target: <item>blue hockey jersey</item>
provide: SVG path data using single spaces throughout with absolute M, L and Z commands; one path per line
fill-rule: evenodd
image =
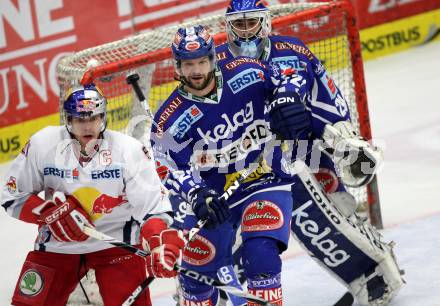
M 286 80 L 283 76 L 286 65 L 277 65 L 243 57 L 233 58 L 219 47 L 217 51 L 218 61 L 215 76 L 218 91 L 209 97 L 198 97 L 187 93 L 180 87 L 175 89 L 168 99 L 163 103 L 156 113 L 152 130 L 152 141 L 156 160 L 170 169 L 171 174 L 165 184 L 172 192 L 180 195 L 186 200 L 191 201 L 192 191 L 202 186 L 212 187 L 220 194 L 228 187 L 230 182 L 237 176 L 237 172 L 248 167 L 250 163 L 254 162 L 269 141 L 274 137 L 269 130 L 265 111 L 265 107 L 278 87 L 287 86 L 288 90 L 293 90 L 300 94 L 310 114 L 310 120 L 314 137 L 320 137 L 325 124 L 349 119 L 348 107 L 337 87 L 323 84 L 322 79 L 327 78 L 324 68 L 308 49 L 299 41 L 290 38 L 282 45 L 277 45 L 282 53 L 284 47 L 292 54 L 291 50 L 296 50 L 295 56 L 291 55 L 286 61 L 292 60 L 294 70 Z M 246 190 L 246 184 L 254 184 L 268 176 L 276 176 L 279 184 L 291 184 L 291 176 L 282 169 L 280 148 L 276 148 L 268 161 L 273 170 L 270 174 L 255 173 L 244 183 L 242 190 Z M 336 99 L 340 100 L 336 106 Z
M 307 81 L 307 89 L 310 94 L 309 101 L 312 108 L 311 115 L 316 119 L 314 124 L 322 126 L 344 120 L 350 120 L 350 114 L 347 102 L 339 89 L 327 72 L 322 64 L 299 38 L 287 36 L 269 36 L 269 43 L 264 50 L 261 59 L 265 61 L 276 63 L 282 68 L 289 67 L 293 68 L 299 74 L 305 77 Z M 219 59 L 226 60 L 233 58 L 233 54 L 229 51 L 227 42 L 217 47 L 217 55 Z M 317 133 L 316 137 L 322 136 Z

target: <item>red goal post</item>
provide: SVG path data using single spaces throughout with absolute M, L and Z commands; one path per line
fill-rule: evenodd
M 217 45 L 226 41 L 224 16 L 216 15 L 185 23 L 180 25 L 157 29 L 116 41 L 80 51 L 62 59 L 57 67 L 60 97 L 64 96 L 68 88 L 75 84 L 96 83 L 108 98 L 108 125 L 110 129 L 120 130 L 133 135 L 130 120 L 143 113 L 130 86 L 126 84 L 125 77 L 129 72 L 136 71 L 141 77 L 140 83 L 153 113 L 168 96 L 178 83 L 174 79 L 174 69 L 170 45 L 178 27 L 199 24 L 206 25 L 214 36 Z M 366 93 L 359 35 L 353 8 L 349 0 L 331 2 L 293 3 L 270 6 L 272 18 L 272 34 L 295 36 L 303 40 L 317 57 L 321 60 L 348 102 L 353 122 L 361 135 L 367 139 L 372 138 Z M 366 188 L 350 189 L 358 201 L 368 210 L 371 223 L 382 229 L 379 197 L 376 178 Z M 146 132 L 145 125 L 141 132 L 133 132 L 136 137 Z M 89 60 L 96 60 L 91 68 Z M 63 121 L 62 107 L 60 107 L 61 121 Z

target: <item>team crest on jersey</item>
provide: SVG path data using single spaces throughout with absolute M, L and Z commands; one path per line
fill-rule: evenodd
M 214 245 L 210 241 L 204 237 L 199 235 L 195 235 L 194 240 L 188 243 L 183 253 L 183 260 L 188 263 L 194 265 L 199 266 L 204 265 L 212 261 L 216 254 L 216 249 Z
M 92 206 L 91 215 L 98 214 L 108 214 L 112 212 L 114 208 L 119 206 L 128 202 L 125 197 L 125 196 L 120 195 L 122 196 L 114 197 L 106 194 L 102 194 L 94 200 Z
M 10 177 L 6 184 L 7 188 L 9 192 L 9 193 L 13 194 L 17 192 L 17 187 L 16 178 L 14 176 L 10 176 Z
M 200 109 L 195 105 L 192 105 L 189 109 L 185 110 L 182 115 L 177 118 L 177 119 L 169 129 L 170 133 L 178 139 L 182 139 L 182 138 L 194 123 L 201 119 L 204 116 Z
M 234 94 L 238 93 L 239 92 L 249 86 L 256 83 L 265 81 L 264 80 L 264 75 L 263 71 L 259 69 L 249 68 L 239 73 L 229 80 L 227 82 L 228 85 Z
M 315 175 L 316 178 L 325 192 L 330 193 L 332 193 L 336 191 L 339 185 L 339 182 L 335 172 L 334 172 L 329 169 L 324 168 L 320 168 L 319 170 Z
M 35 296 L 39 294 L 42 290 L 44 286 L 44 280 L 43 278 L 37 270 L 33 269 L 30 269 L 25 271 L 20 279 L 19 283 L 19 287 L 20 293 L 21 293 L 26 296 Z
M 247 206 L 243 213 L 241 227 L 243 232 L 254 232 L 259 231 L 274 230 L 282 227 L 284 223 L 284 219 L 283 214 L 280 208 L 274 203 L 269 201 L 263 200 L 254 201 L 254 202 Z

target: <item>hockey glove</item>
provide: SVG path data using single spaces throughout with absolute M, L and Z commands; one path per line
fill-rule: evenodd
M 89 238 L 82 230 L 82 225 L 85 224 L 93 225 L 89 216 L 82 207 L 79 201 L 73 196 L 69 195 L 64 202 L 58 198 L 53 201 L 47 201 L 37 207 L 32 211 L 39 216 L 38 221 L 40 225 L 47 225 L 51 233 L 56 240 L 63 242 L 83 241 Z
M 148 277 L 165 278 L 173 277 L 177 275 L 177 271 L 174 268 L 175 264 L 179 264 L 181 260 L 185 242 L 182 231 L 168 228 L 167 224 L 161 218 L 151 218 L 146 221 L 141 228 L 140 235 L 141 240 L 144 250 L 151 252 L 151 255 L 146 258 L 146 268 Z
M 311 132 L 311 121 L 305 107 L 298 94 L 294 92 L 278 92 L 268 107 L 270 128 L 273 133 L 285 140 L 293 140 L 295 141 L 304 139 L 308 139 L 309 135 Z
M 231 214 L 228 206 L 225 202 L 214 189 L 207 187 L 203 187 L 194 191 L 195 195 L 192 202 L 192 209 L 195 214 L 199 220 L 207 220 L 205 227 L 208 229 L 213 229 L 217 227 L 221 224 L 228 220 Z
M 330 125 L 326 125 L 322 137 L 326 144 L 330 146 L 330 151 L 335 163 L 341 171 L 341 178 L 344 184 L 350 187 L 360 187 L 366 185 L 371 181 L 382 161 L 382 153 L 380 149 L 372 145 L 366 141 L 355 132 L 351 123 L 347 121 L 343 121 Z M 329 152 L 328 148 L 323 152 Z

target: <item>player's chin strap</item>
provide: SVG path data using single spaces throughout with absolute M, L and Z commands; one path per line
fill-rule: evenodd
M 230 293 L 247 299 L 259 305 L 271 306 L 275 306 L 266 300 L 234 287 L 225 284 L 218 279 L 204 275 L 196 271 L 187 269 L 175 264 L 174 269 L 180 273 L 195 280 L 210 286 L 213 286 Z M 124 242 L 118 240 L 101 232 L 98 231 L 94 228 L 78 220 L 78 224 L 82 227 L 84 233 L 91 237 L 124 249 L 140 257 L 146 258 L 150 253 L 144 251 Z M 148 286 L 152 282 L 154 278 L 148 278 L 125 300 L 122 306 L 127 306 L 132 305 L 137 297 L 142 291 L 142 285 Z

